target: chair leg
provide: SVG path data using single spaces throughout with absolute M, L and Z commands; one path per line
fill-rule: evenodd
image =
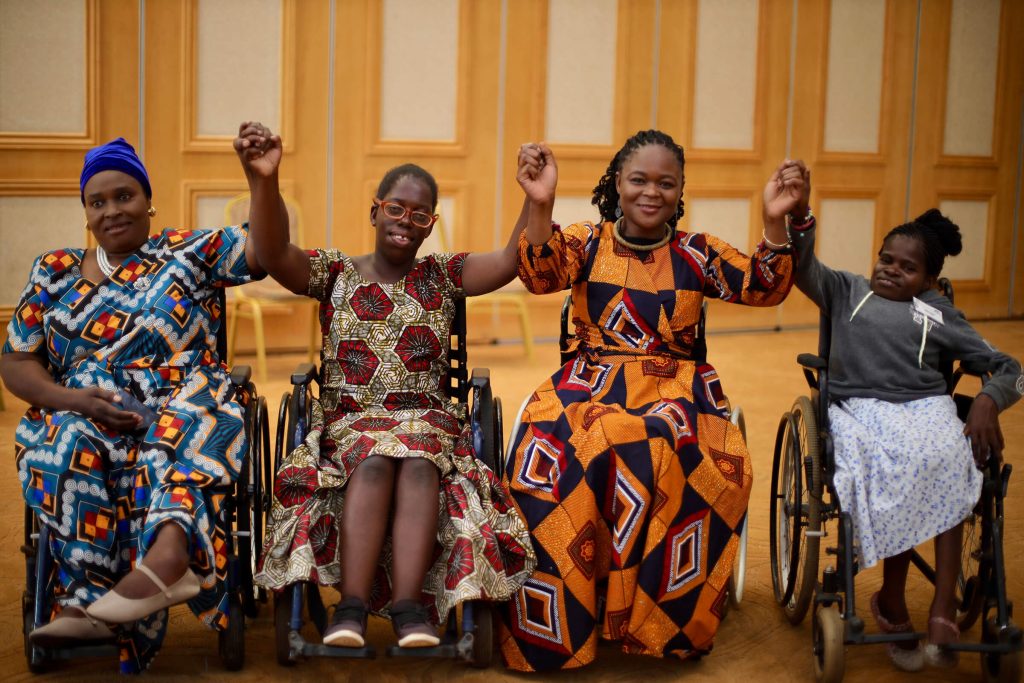
M 228 307 L 227 359 L 224 359 L 230 367 L 234 365 L 237 335 L 237 319 L 240 307 L 236 302 L 229 302 Z
M 319 303 L 313 299 L 310 323 L 310 335 L 307 352 L 307 361 L 311 363 L 315 363 L 319 355 L 320 339 L 320 334 L 318 314 Z
M 534 356 L 532 329 L 529 317 L 529 312 L 524 298 L 521 297 L 515 301 L 519 312 L 520 323 L 523 340 L 524 351 L 528 361 L 532 361 Z
M 262 312 L 260 305 L 255 300 L 252 304 L 253 324 L 257 358 L 257 371 L 261 385 L 267 383 L 266 348 Z

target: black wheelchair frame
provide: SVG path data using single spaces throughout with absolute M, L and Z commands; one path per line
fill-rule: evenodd
M 500 398 L 493 397 L 488 368 L 475 368 L 470 375 L 468 369 L 466 343 L 466 307 L 464 298 L 456 297 L 456 308 L 448 342 L 448 374 L 446 392 L 456 402 L 467 405 L 475 452 L 478 458 L 501 478 L 503 463 L 498 454 L 502 453 L 502 411 Z M 278 665 L 290 666 L 303 657 L 376 658 L 376 650 L 368 644 L 361 648 L 335 647 L 307 641 L 302 634 L 304 610 L 322 637 L 328 626 L 328 615 L 317 583 L 299 582 L 274 593 L 275 648 Z M 388 647 L 386 654 L 393 657 L 459 658 L 478 668 L 487 668 L 493 660 L 494 640 L 493 609 L 488 601 L 468 601 L 461 604 L 461 622 L 455 608 L 450 612 L 440 644 L 434 647 L 416 648 Z M 311 363 L 301 363 L 291 377 L 293 391 L 283 394 L 278 418 L 274 470 L 278 470 L 285 454 L 304 441 L 311 415 L 312 384 L 319 381 L 316 367 Z
M 853 541 L 854 534 L 851 516 L 840 508 L 833 481 L 835 467 L 832 437 L 828 425 L 828 357 L 831 334 L 830 320 L 822 313 L 819 324 L 819 353 L 797 356 L 812 395 L 798 397 L 791 410 L 780 418 L 774 450 L 770 515 L 770 561 L 774 596 L 790 623 L 798 626 L 813 603 L 814 609 L 812 628 L 815 679 L 824 683 L 841 682 L 845 671 L 844 645 L 873 644 L 926 639 L 926 632 L 865 634 L 864 621 L 855 613 L 855 578 L 859 568 Z M 1021 668 L 1022 631 L 1012 621 L 1012 604 L 1007 598 L 1002 540 L 1003 505 L 1012 466 L 990 459 L 986 467 L 980 500 L 965 523 L 960 575 L 957 586 L 957 623 L 962 632 L 968 629 L 982 616 L 982 635 L 980 644 L 961 642 L 949 646 L 950 650 L 980 652 L 984 681 L 1019 681 Z M 965 419 L 974 397 L 954 392 L 963 374 L 984 378 L 981 370 L 951 363 L 943 370 L 961 420 Z M 819 582 L 817 576 L 821 538 L 828 537 L 826 522 L 837 521 L 837 543 L 824 551 L 836 558 L 835 566 L 825 566 Z M 936 571 L 913 549 L 910 561 L 933 584 Z M 950 280 L 941 277 L 938 285 L 952 302 L 953 294 Z
M 232 671 L 242 669 L 245 658 L 245 618 L 256 618 L 267 593 L 255 585 L 253 579 L 258 551 L 263 544 L 264 512 L 270 508 L 264 485 L 269 469 L 270 434 L 266 399 L 258 394 L 251 378 L 251 367 L 240 364 L 231 370 L 230 379 L 234 394 L 245 392 L 250 396 L 245 411 L 244 427 L 250 447 L 239 476 L 234 484 L 213 489 L 224 501 L 217 522 L 224 531 L 228 564 L 226 582 L 229 599 L 226 628 L 218 633 L 218 650 L 226 669 Z M 50 549 L 48 528 L 40 526 L 30 507 L 26 505 L 24 519 L 24 541 L 21 548 L 26 564 L 26 585 L 22 595 L 22 609 L 24 648 L 29 670 L 39 674 L 56 662 L 84 657 L 117 657 L 118 650 L 115 644 L 95 643 L 62 647 L 41 647 L 30 642 L 29 635 L 32 630 L 49 622 L 52 611 L 54 562 Z M 217 334 L 217 351 L 221 359 L 227 359 L 226 325 L 222 324 Z M 222 288 L 217 294 L 221 312 L 226 311 L 225 294 Z

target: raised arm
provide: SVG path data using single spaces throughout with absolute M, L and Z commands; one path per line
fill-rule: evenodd
M 789 247 L 789 238 L 787 234 L 786 219 L 787 214 L 794 216 L 801 222 L 809 214 L 810 174 L 803 161 L 786 159 L 775 170 L 764 188 L 763 199 L 763 235 L 766 246 L 774 250 Z
M 294 293 L 303 294 L 307 291 L 310 273 L 309 257 L 302 249 L 290 242 L 287 210 L 279 190 L 278 172 L 282 156 L 282 140 L 259 122 L 243 122 L 233 144 L 246 175 L 251 195 L 250 202 L 249 231 L 251 243 L 259 263 L 275 280 Z
M 557 166 L 553 153 L 545 143 L 527 143 L 521 146 L 518 160 L 517 179 L 529 202 L 526 231 L 527 241 L 534 246 L 544 244 L 550 239 L 552 232 L 552 215 L 557 184 Z
M 507 242 L 503 248 L 495 251 L 468 254 L 463 269 L 463 288 L 467 296 L 484 294 L 495 290 L 511 282 L 516 274 L 519 237 L 527 223 L 529 203 L 525 198 L 520 214 Z

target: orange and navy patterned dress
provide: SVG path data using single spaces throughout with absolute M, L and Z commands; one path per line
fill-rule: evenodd
M 74 412 L 30 408 L 17 426 L 15 441 L 18 474 L 27 503 L 50 532 L 51 548 L 57 564 L 51 587 L 60 605 L 85 607 L 99 598 L 141 558 L 164 522 L 179 523 L 189 538 L 192 568 L 204 588 L 188 605 L 205 624 L 218 629 L 226 625 L 227 596 L 225 592 L 226 548 L 223 533 L 216 524 L 223 498 L 211 489 L 236 480 L 247 450 L 242 403 L 249 397 L 233 395 L 227 369 L 215 353 L 217 332 L 223 321 L 217 288 L 251 281 L 245 256 L 246 230 L 238 226 L 218 230 L 186 231 L 167 229 L 151 238 L 100 283 L 81 276 L 84 249 L 53 250 L 37 258 L 11 323 L 4 352 L 32 353 L 45 357 L 55 381 L 68 388 L 98 387 L 110 391 L 125 390 L 159 415 L 144 434 L 115 433 Z M 119 630 L 122 672 L 134 673 L 147 667 L 159 648 L 167 628 L 167 609 Z
M 749 456 L 740 430 L 729 422 L 725 396 L 715 369 L 694 355 L 694 343 L 704 297 L 763 307 L 780 303 L 792 286 L 793 257 L 761 247 L 749 258 L 710 234 L 680 232 L 667 244 L 649 251 L 635 251 L 615 241 L 611 224 L 575 224 L 554 232 L 547 244 L 532 246 L 521 238 L 519 276 L 532 293 L 548 293 L 571 288 L 578 354 L 537 389 L 524 409 L 505 477 L 517 506 L 527 521 L 538 560 L 537 569 L 507 606 L 500 642 L 507 667 L 525 672 L 580 667 L 594 660 L 598 637 L 620 641 L 626 653 L 691 658 L 708 652 L 719 623 L 752 481 Z
M 324 338 L 319 399 L 313 401 L 313 416 L 306 440 L 285 458 L 276 475 L 272 509 L 256 582 L 279 590 L 298 581 L 341 586 L 343 565 L 339 531 L 347 482 L 357 467 L 369 456 L 428 459 L 439 469 L 440 479 L 436 556 L 424 580 L 423 599 L 434 620 L 443 621 L 454 605 L 470 599 L 506 600 L 523 584 L 535 563 L 526 528 L 499 479 L 475 457 L 470 426 L 462 406 L 449 400 L 443 391 L 448 370 L 447 353 L 455 306 L 453 298 L 462 290 L 462 269 L 466 254 L 435 254 L 420 258 L 409 273 L 395 284 L 363 280 L 349 257 L 336 250 L 316 250 L 311 256 L 308 295 L 321 301 L 320 318 Z M 390 576 L 392 549 L 389 535 L 382 550 L 369 604 L 374 613 L 386 613 L 391 598 Z

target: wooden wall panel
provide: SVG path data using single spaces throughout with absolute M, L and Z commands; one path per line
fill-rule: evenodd
M 964 6 L 949 0 L 926 0 L 922 6 L 921 53 L 937 56 L 920 62 L 909 209 L 910 217 L 945 200 L 985 201 L 988 208 L 984 225 L 977 225 L 977 211 L 967 211 L 953 219 L 965 221 L 964 232 L 969 238 L 984 234 L 984 254 L 967 255 L 972 264 L 984 264 L 983 273 L 966 265 L 955 266 L 953 272 L 975 275 L 967 279 L 954 279 L 957 305 L 974 318 L 1005 317 L 1011 309 L 1010 291 L 1020 292 L 1021 257 L 1019 233 L 1021 226 L 1015 223 L 1014 203 L 1020 191 L 1020 152 L 1024 82 L 1024 9 L 1020 2 L 1005 0 L 999 6 L 996 88 L 990 92 L 991 100 L 968 109 L 946 107 L 951 98 L 950 87 L 964 89 L 957 61 L 962 55 L 950 55 L 950 49 L 958 40 L 954 32 L 955 10 L 966 11 Z M 986 145 L 975 142 L 969 149 L 983 152 L 949 154 L 960 149 L 946 142 L 947 132 L 968 125 L 965 117 L 974 121 L 983 131 L 991 128 L 991 154 L 984 153 Z M 1016 295 L 1012 304 L 1015 316 L 1024 313 L 1021 296 Z M 1018 233 L 1016 255 L 1013 250 L 1015 228 Z M 1016 267 L 1017 285 L 1010 279 Z M 982 92 L 970 85 L 969 92 Z M 974 243 L 972 251 L 981 247 Z
M 1024 78 L 1024 4 L 1010 0 L 985 0 L 978 10 L 970 0 L 874 0 L 867 5 L 846 0 L 606 0 L 600 39 L 567 41 L 575 12 L 584 27 L 593 7 L 578 0 L 436 0 L 428 7 L 410 0 L 280 0 L 278 35 L 279 74 L 260 73 L 258 81 L 279 88 L 280 129 L 287 148 L 281 177 L 303 209 L 306 246 L 335 246 L 355 255 L 372 249 L 369 202 L 384 171 L 409 160 L 430 169 L 440 184 L 448 248 L 487 250 L 503 245 L 523 203 L 514 175 L 518 146 L 551 133 L 561 172 L 556 215 L 561 222 L 594 217 L 589 195 L 616 150 L 631 133 L 654 126 L 672 134 L 687 150 L 685 194 L 691 208 L 680 227 L 710 231 L 748 250 L 761 238 L 760 191 L 783 156 L 803 157 L 811 167 L 823 252 L 850 258 L 839 265 L 865 273 L 887 229 L 936 204 L 959 216 L 970 242 L 959 262 L 950 261 L 960 304 L 973 318 L 1024 314 L 1024 240 L 1019 237 L 1024 209 L 1019 176 Z M 196 124 L 201 97 L 221 119 L 240 98 L 219 99 L 215 87 L 198 86 L 196 29 L 229 35 L 234 28 L 221 19 L 197 27 L 199 0 L 146 0 L 143 59 L 139 56 L 139 3 L 84 0 L 86 130 L 71 134 L 0 131 L 0 196 L 32 196 L 31 189 L 75 195 L 83 151 L 120 134 L 138 146 L 151 173 L 158 215 L 153 228 L 210 222 L 218 204 L 246 185 L 230 144 L 233 130 L 206 130 Z M 407 66 L 389 72 L 386 13 L 436 7 L 449 8 L 430 17 L 446 23 L 432 32 L 455 65 L 417 75 L 412 64 L 429 68 L 429 44 L 403 46 Z M 711 329 L 814 325 L 818 311 L 797 292 L 778 310 L 716 306 Z M 383 107 L 435 96 L 445 101 L 451 134 L 417 128 L 415 105 L 403 113 L 400 135 L 382 123 Z M 530 299 L 536 337 L 554 337 L 562 295 Z M 873 46 L 872 76 L 850 83 L 829 65 L 858 65 L 858 48 Z M 503 314 L 481 317 L 481 337 L 517 337 L 516 319 Z M 601 123 L 570 137 L 560 133 L 576 105 L 599 116 Z M 726 44 L 718 15 L 742 17 L 743 51 Z M 716 94 L 714 78 L 738 78 L 753 95 L 736 99 Z M 842 109 L 861 122 L 877 113 L 877 130 L 846 129 L 829 107 Z M 736 139 L 700 133 L 715 116 L 735 122 Z M 859 9 L 875 18 L 859 39 L 850 15 Z M 868 88 L 853 110 L 835 94 L 855 87 Z M 285 332 L 272 342 L 282 348 L 302 346 L 304 340 Z M 582 59 L 600 52 L 588 71 L 570 57 L 575 49 Z M 562 86 L 576 78 L 589 85 L 574 95 Z M 836 143 L 836 131 L 872 144 Z

